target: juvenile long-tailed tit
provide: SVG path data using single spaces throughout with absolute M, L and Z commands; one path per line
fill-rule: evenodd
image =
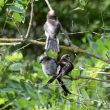
M 55 10 L 50 10 L 47 15 L 47 19 L 44 25 L 44 29 L 46 37 L 47 37 L 46 40 L 45 50 L 48 50 L 46 51 L 51 50 L 57 52 L 59 52 L 60 48 L 59 50 L 59 38 L 58 40 L 57 36 L 60 30 L 60 24 L 58 20 L 54 11 Z
M 56 65 L 58 65 L 57 68 L 56 76 L 52 77 L 48 82 L 47 84 L 53 83 L 52 82 L 56 79 L 61 79 L 62 81 L 62 77 L 65 75 L 67 75 L 74 69 L 74 65 L 72 64 L 72 60 L 73 60 L 75 56 L 76 55 L 72 56 L 68 54 L 66 54 L 62 56 L 58 64 Z
M 43 72 L 46 74 L 47 77 L 48 75 L 53 77 L 50 79 L 46 85 L 47 85 L 54 81 L 54 79 L 58 79 L 56 80 L 60 83 L 65 95 L 70 94 L 69 90 L 67 89 L 62 80 L 60 77 L 56 78 L 57 76 L 56 72 L 57 74 L 57 65 L 58 67 L 56 60 L 47 56 L 41 56 L 40 58 L 40 62 L 42 65 Z

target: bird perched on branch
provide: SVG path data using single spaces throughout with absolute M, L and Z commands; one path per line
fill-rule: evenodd
M 57 70 L 56 75 L 51 78 L 47 83 L 47 85 L 48 85 L 54 81 L 55 79 L 59 80 L 58 79 L 62 80 L 62 77 L 65 75 L 69 75 L 70 72 L 74 69 L 74 65 L 72 64 L 72 60 L 74 60 L 75 56 L 75 54 L 72 55 L 66 54 L 62 56 L 58 64 L 57 65 Z M 63 83 L 63 82 L 62 81 L 62 83 Z M 70 93 L 70 92 L 69 91 L 69 93 Z
M 57 67 L 58 65 L 55 59 L 52 58 L 47 56 L 41 56 L 40 58 L 40 62 L 42 65 L 43 72 L 47 75 L 45 76 L 52 76 L 52 78 L 50 79 L 46 85 L 51 84 L 49 82 L 53 82 L 55 78 L 56 79 L 58 79 L 56 80 L 60 83 L 65 95 L 70 94 L 70 91 L 67 89 L 62 80 L 60 77 L 56 78 L 57 77 L 56 72 L 57 74 Z
M 59 52 L 60 51 L 59 46 L 59 38 L 58 40 L 57 36 L 60 30 L 60 24 L 54 11 L 55 10 L 50 10 L 47 15 L 47 19 L 44 25 L 44 29 L 46 37 L 47 37 L 46 40 L 45 50 L 48 50 L 46 51 L 51 50 L 57 52 Z

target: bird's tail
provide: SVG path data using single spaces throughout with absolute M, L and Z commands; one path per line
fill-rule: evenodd
M 59 40 L 56 38 L 47 38 L 46 41 L 45 50 L 48 50 L 46 51 L 51 50 L 57 52 L 59 52 Z
M 64 94 L 66 97 L 68 94 L 72 94 L 71 93 L 68 89 L 63 82 L 61 78 L 53 77 L 46 83 L 46 85 L 44 87 L 48 86 L 50 84 L 57 78 L 57 80 L 61 86 L 62 90 L 63 88 Z
M 72 94 L 71 93 L 64 84 L 61 78 L 57 78 L 58 82 L 60 83 L 62 88 L 64 92 L 64 95 L 67 96 L 68 94 Z

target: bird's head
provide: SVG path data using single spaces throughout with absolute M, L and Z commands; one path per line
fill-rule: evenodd
M 68 61 L 72 62 L 75 58 L 75 53 L 74 55 L 72 54 L 64 54 L 61 58 L 60 60 L 63 61 Z
M 57 18 L 54 10 L 50 10 L 47 15 L 47 19 L 56 19 Z
M 45 55 L 43 55 L 39 57 L 39 63 L 44 63 L 46 62 L 51 58 Z
M 70 61 L 70 57 L 71 57 L 69 54 L 65 54 L 61 57 L 61 61 L 65 61 L 66 60 Z

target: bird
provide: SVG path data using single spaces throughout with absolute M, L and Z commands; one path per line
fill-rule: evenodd
M 65 95 L 72 93 L 67 89 L 67 88 L 60 77 L 56 78 L 57 77 L 56 72 L 57 72 L 57 68 L 58 64 L 57 66 L 57 61 L 54 59 L 48 56 L 44 55 L 39 58 L 39 62 L 41 63 L 42 67 L 42 69 L 45 75 L 48 76 L 52 76 L 52 78 L 47 82 L 45 86 L 49 85 L 50 83 L 54 81 L 54 79 L 58 79 L 57 80 L 61 86 L 62 90 L 63 88 L 64 94 Z
M 47 85 L 51 83 L 56 79 L 58 80 L 59 79 L 62 81 L 63 76 L 68 75 L 69 75 L 74 68 L 74 65 L 72 64 L 72 60 L 75 59 L 75 54 L 72 55 L 68 54 L 64 54 L 61 58 L 59 62 L 57 64 L 57 69 L 56 76 L 52 77 L 47 83 Z M 70 92 L 67 93 L 72 94 Z M 63 86 L 63 81 L 62 84 Z
M 60 51 L 59 46 L 59 38 L 58 40 L 57 36 L 60 30 L 60 23 L 56 15 L 54 10 L 49 10 L 51 11 L 48 11 L 45 24 L 44 23 L 44 28 L 46 39 L 45 50 L 47 51 L 51 50 L 57 52 L 59 52 Z

